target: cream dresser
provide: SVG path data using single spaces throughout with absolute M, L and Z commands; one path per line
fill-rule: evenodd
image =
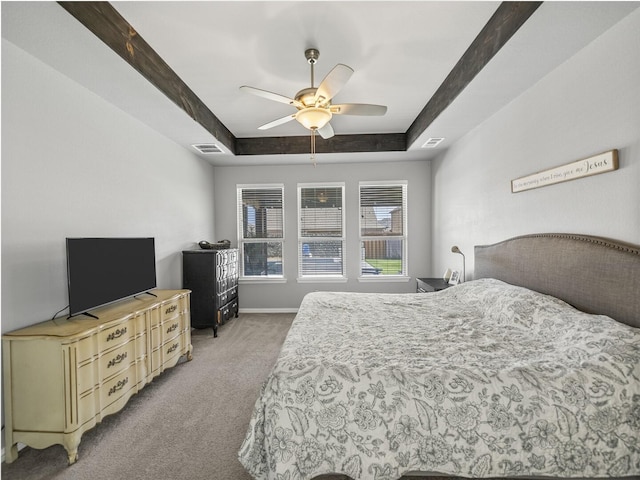
M 18 456 L 17 442 L 39 449 L 60 443 L 67 450 L 70 464 L 75 463 L 82 434 L 100 422 L 105 416 L 119 411 L 133 395 L 166 369 L 175 366 L 182 354 L 192 359 L 189 290 L 152 290 L 155 295 L 144 294 L 90 311 L 99 319 L 80 315 L 70 319 L 62 318 L 41 323 L 3 335 L 3 355 L 6 461 L 12 463 Z

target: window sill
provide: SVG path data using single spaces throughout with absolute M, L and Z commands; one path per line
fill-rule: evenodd
M 362 276 L 358 277 L 358 281 L 361 282 L 407 282 L 411 280 L 411 277 L 407 276 L 385 275 L 372 275 L 368 276 Z
M 278 284 L 287 283 L 287 279 L 284 277 L 240 277 L 238 281 L 239 284 L 263 284 L 267 283 Z
M 348 279 L 345 277 L 298 277 L 297 280 L 298 283 L 346 283 Z

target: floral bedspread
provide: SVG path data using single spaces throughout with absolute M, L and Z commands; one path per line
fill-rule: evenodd
M 640 475 L 640 330 L 619 323 L 607 317 L 585 314 L 552 297 L 485 278 L 430 294 L 309 293 L 304 299 L 278 359 L 257 400 L 246 437 L 239 453 L 240 461 L 255 479 L 302 480 L 328 473 L 342 473 L 354 479 L 394 480 L 409 472 L 433 472 L 475 478 L 517 476 L 596 477 Z

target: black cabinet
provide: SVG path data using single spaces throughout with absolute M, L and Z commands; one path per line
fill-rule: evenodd
M 195 328 L 213 328 L 214 336 L 217 336 L 217 327 L 238 316 L 239 305 L 238 300 L 238 249 L 208 250 L 195 250 L 183 251 L 183 288 L 191 290 L 191 326 Z

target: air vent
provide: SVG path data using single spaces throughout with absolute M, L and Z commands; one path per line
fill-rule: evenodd
M 429 138 L 422 146 L 422 148 L 434 148 L 444 140 L 444 138 Z
M 218 145 L 214 144 L 195 144 L 191 146 L 193 147 L 201 153 L 206 155 L 213 154 L 224 153 L 223 151 Z

